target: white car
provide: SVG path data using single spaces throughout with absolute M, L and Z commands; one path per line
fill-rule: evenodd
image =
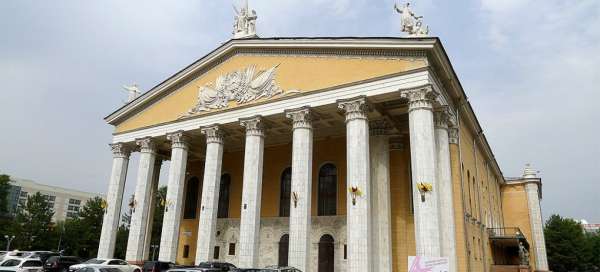
M 122 272 L 120 269 L 114 266 L 104 265 L 89 265 L 89 266 L 76 270 L 79 272 Z
M 80 264 L 70 266 L 68 271 L 76 271 L 88 267 L 92 266 L 95 268 L 102 266 L 106 266 L 116 268 L 123 272 L 140 272 L 143 270 L 139 266 L 128 264 L 126 261 L 118 259 L 92 259 Z
M 38 259 L 20 258 L 8 258 L 0 263 L 0 272 L 43 272 L 43 265 L 42 261 Z

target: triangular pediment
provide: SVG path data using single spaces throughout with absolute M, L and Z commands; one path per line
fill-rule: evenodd
M 232 40 L 204 57 L 106 118 L 108 122 L 116 126 L 116 133 L 134 130 L 188 118 L 194 118 L 217 111 L 229 110 L 257 103 L 267 103 L 272 99 L 284 99 L 289 96 L 295 96 L 385 76 L 425 68 L 428 64 L 424 49 L 407 46 L 407 42 L 419 42 L 411 39 L 388 39 L 371 41 L 363 47 L 355 45 L 362 40 L 351 39 L 318 41 L 310 40 L 293 40 L 283 44 L 281 40 L 267 41 L 259 40 Z

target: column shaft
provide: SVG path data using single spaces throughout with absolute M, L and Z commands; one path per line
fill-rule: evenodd
M 150 196 L 149 205 L 150 208 L 146 224 L 146 235 L 144 245 L 144 260 L 150 260 L 150 256 L 152 249 L 151 250 L 152 242 L 152 238 L 154 218 L 156 210 L 157 197 L 159 180 L 162 163 L 162 159 L 158 158 L 155 161 L 152 185 Z
M 202 194 L 201 206 L 196 255 L 196 264 L 206 261 L 212 261 L 213 253 L 216 237 L 216 228 L 220 185 L 223 151 L 223 134 L 218 126 L 213 126 L 202 129 L 202 133 L 206 135 L 207 143 Z
M 530 212 L 530 220 L 533 243 L 534 245 L 533 250 L 533 254 L 535 254 L 535 266 L 536 271 L 549 271 L 546 248 L 545 243 L 545 239 L 543 230 L 543 226 L 540 203 L 539 193 L 538 188 L 538 183 L 532 182 L 526 184 L 525 188 L 526 190 L 528 200 L 528 204 Z
M 140 155 L 137 181 L 134 196 L 129 235 L 126 253 L 126 260 L 133 263 L 141 263 L 144 259 L 144 254 L 146 234 L 148 219 L 148 215 L 150 210 L 151 194 L 156 155 L 156 150 L 151 138 L 145 138 L 137 141 L 137 144 L 141 147 L 141 151 Z
M 348 271 L 372 271 L 372 266 L 371 207 L 369 147 L 369 126 L 366 114 L 367 106 L 365 97 L 358 97 L 360 98 L 351 99 L 338 102 L 338 107 L 346 112 L 346 117 L 347 187 L 348 185 L 347 208 Z
M 264 133 L 262 125 L 262 121 L 260 117 L 256 117 L 249 119 L 241 120 L 241 125 L 246 128 L 246 135 L 244 165 L 243 179 L 241 217 L 240 226 L 240 249 L 238 261 L 240 267 L 254 267 L 258 266 L 260 218 L 263 166 L 264 140 Z
M 111 147 L 114 155 L 106 202 L 105 203 L 105 211 L 99 244 L 98 254 L 98 258 L 113 258 L 115 247 L 116 237 L 120 216 L 121 207 L 129 160 L 130 150 L 119 142 L 118 144 L 112 144 Z
M 167 135 L 167 138 L 172 141 L 171 164 L 170 164 L 165 205 L 165 210 L 162 227 L 159 260 L 167 262 L 175 262 L 177 253 L 179 230 L 181 219 L 183 199 L 183 193 L 185 182 L 186 169 L 188 150 L 187 142 L 184 134 L 180 131 Z
M 448 122 L 449 114 L 445 111 L 435 112 L 435 124 L 436 154 L 438 186 L 439 203 L 440 225 L 441 256 L 449 258 L 450 268 L 450 272 L 458 271 L 456 265 L 456 234 L 455 230 L 453 190 L 449 145 Z
M 440 249 L 440 233 L 438 203 L 437 183 L 435 142 L 434 133 L 434 124 L 432 108 L 433 98 L 433 90 L 429 87 L 402 92 L 402 96 L 409 99 L 409 121 L 412 177 L 416 249 L 417 256 L 424 256 L 439 257 L 441 252 Z M 434 191 L 428 191 L 427 187 L 431 188 Z
M 310 271 L 310 252 L 311 210 L 312 178 L 313 144 L 313 133 L 310 112 L 310 108 L 303 108 L 298 110 L 290 111 L 286 114 L 288 118 L 293 119 L 293 140 L 292 163 L 292 173 L 291 188 L 292 192 L 290 208 L 289 265 L 297 268 L 305 272 Z
M 388 125 L 384 120 L 377 120 L 370 123 L 371 138 L 370 139 L 370 161 L 371 165 L 372 208 L 373 266 L 373 271 L 388 272 L 392 271 L 391 221 L 390 196 L 389 146 Z

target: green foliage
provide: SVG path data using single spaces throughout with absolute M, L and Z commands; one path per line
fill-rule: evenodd
M 25 207 L 19 210 L 16 215 L 12 230 L 16 237 L 14 241 L 14 246 L 23 250 L 40 250 L 40 248 L 50 248 L 50 244 L 52 240 L 51 234 L 53 230 L 52 220 L 53 212 L 50 205 L 45 196 L 39 193 L 37 193 L 28 197 Z
M 2 174 L 1 176 L 0 174 L 0 215 L 5 215 L 9 212 L 10 182 L 10 176 Z
M 544 232 L 546 240 L 547 252 L 550 270 L 557 272 L 570 271 L 598 271 L 598 253 L 600 250 L 600 243 L 598 243 L 598 236 L 590 235 L 585 234 L 580 224 L 572 219 L 567 218 L 563 218 L 558 215 L 552 215 L 546 223 Z

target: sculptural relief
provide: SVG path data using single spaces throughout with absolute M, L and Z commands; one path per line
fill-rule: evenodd
M 278 65 L 264 71 L 257 71 L 255 64 L 248 67 L 219 76 L 214 83 L 210 83 L 204 86 L 199 86 L 197 104 L 187 113 L 190 114 L 229 107 L 230 102 L 236 102 L 238 105 L 248 103 L 263 98 L 270 98 L 284 93 L 275 82 L 276 69 Z

